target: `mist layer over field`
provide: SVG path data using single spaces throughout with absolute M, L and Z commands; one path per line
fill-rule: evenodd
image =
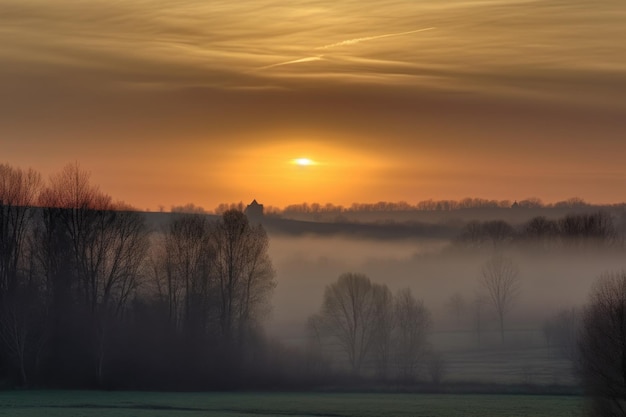
M 336 281 L 343 272 L 365 273 L 373 282 L 384 284 L 394 293 L 409 287 L 415 297 L 421 299 L 433 318 L 427 343 L 445 359 L 446 380 L 504 384 L 577 385 L 571 361 L 549 337 L 546 323 L 560 312 L 582 307 L 586 302 L 591 286 L 602 272 L 626 269 L 626 260 L 618 247 L 583 247 L 575 246 L 548 249 L 533 245 L 469 248 L 456 241 L 437 239 L 373 239 L 342 236 L 317 236 L 291 237 L 277 235 L 271 237 L 270 251 L 277 273 L 277 285 L 273 300 L 274 308 L 267 328 L 269 333 L 288 345 L 302 347 L 307 345 L 306 323 L 309 317 L 320 311 L 325 288 Z M 483 266 L 496 253 L 505 254 L 518 266 L 520 280 L 519 291 L 507 311 L 504 339 L 501 339 L 497 314 L 481 282 Z M 330 350 L 335 366 L 345 367 L 340 351 L 331 346 Z M 453 296 L 462 303 L 456 316 L 450 307 Z
M 482 264 L 492 255 L 493 250 L 462 251 L 449 247 L 450 243 L 442 240 L 388 240 L 356 239 L 344 237 L 295 237 L 273 236 L 271 240 L 270 252 L 277 272 L 278 285 L 274 295 L 274 308 L 270 326 L 271 332 L 288 338 L 300 336 L 307 317 L 319 310 L 325 286 L 334 281 L 344 272 L 362 272 L 374 281 L 387 284 L 393 292 L 407 286 L 424 302 L 434 315 L 435 328 L 442 330 L 454 325 L 444 305 L 452 294 L 459 293 L 471 301 L 482 289 L 479 282 Z M 512 249 L 506 252 L 520 266 L 521 292 L 511 311 L 511 323 L 518 327 L 541 327 L 541 321 L 560 308 L 583 305 L 593 280 L 604 271 L 626 268 L 626 259 L 614 251 L 584 250 L 560 251 L 548 254 L 538 250 Z

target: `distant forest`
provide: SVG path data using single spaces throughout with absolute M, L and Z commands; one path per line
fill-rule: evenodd
M 550 203 L 544 203 L 540 198 L 527 198 L 516 201 L 506 200 L 494 200 L 479 198 L 466 198 L 459 200 L 435 200 L 429 199 L 413 204 L 404 201 L 396 202 L 381 201 L 376 203 L 354 203 L 349 206 L 336 205 L 331 203 L 322 204 L 316 203 L 305 203 L 287 205 L 283 208 L 265 206 L 265 213 L 269 215 L 314 214 L 323 213 L 332 214 L 370 212 L 400 212 L 423 211 L 449 211 L 475 209 L 508 209 L 513 208 L 528 209 L 549 208 L 562 209 L 573 209 L 598 207 L 607 208 L 621 208 L 626 207 L 626 203 L 622 203 L 598 206 L 577 197 L 573 197 L 566 200 Z M 170 207 L 172 212 L 180 212 L 211 213 L 202 207 L 191 204 Z M 230 209 L 243 209 L 246 205 L 242 202 L 237 203 L 223 203 L 217 206 L 213 212 L 219 214 Z

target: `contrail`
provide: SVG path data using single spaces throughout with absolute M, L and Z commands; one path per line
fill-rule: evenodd
M 351 39 L 315 48 L 316 49 L 326 49 L 343 46 L 356 44 L 362 42 L 384 38 L 406 35 L 435 29 L 435 27 L 424 28 L 410 31 L 386 34 L 374 36 Z M 302 63 L 317 61 L 322 60 L 323 55 L 320 55 L 312 57 L 307 57 L 269 65 L 262 67 L 256 69 L 258 70 L 265 70 L 280 66 Z
M 319 47 L 314 49 L 326 49 L 343 46 L 356 44 L 357 43 L 373 40 L 384 38 L 391 37 L 406 35 L 435 29 L 435 27 L 429 27 L 427 28 L 419 29 L 405 32 L 386 34 L 374 36 L 358 38 L 346 40 L 340 42 Z
M 323 55 L 318 55 L 320 56 L 311 57 L 307 57 L 289 61 L 274 64 L 258 68 L 258 70 L 261 70 L 268 69 L 280 66 L 293 64 L 309 62 L 317 61 L 322 59 Z

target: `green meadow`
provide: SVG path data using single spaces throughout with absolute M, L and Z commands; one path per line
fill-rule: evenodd
M 340 393 L 179 393 L 133 392 L 71 391 L 0 391 L 0 416 L 23 417 L 41 416 L 122 417 L 141 416 L 201 417 L 225 416 L 232 417 L 270 416 L 291 416 L 295 417 L 314 416 L 343 417 L 370 416 L 445 417 L 450 416 L 483 417 L 497 416 L 508 417 L 563 417 L 582 416 L 583 399 L 576 396 L 520 395 L 459 395 L 435 394 Z

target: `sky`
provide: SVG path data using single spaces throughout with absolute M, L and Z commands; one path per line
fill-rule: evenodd
M 534 196 L 549 202 L 576 196 L 591 202 L 608 203 L 626 201 L 626 7 L 624 0 L 340 0 L 245 0 L 235 1 L 209 0 L 0 0 L 0 162 L 35 168 L 47 176 L 76 161 L 91 172 L 93 182 L 114 197 L 144 210 L 193 203 L 211 210 L 220 203 L 256 200 L 274 206 L 305 202 L 348 204 L 353 202 L 404 201 L 474 197 L 517 200 Z M 293 163 L 297 158 L 309 158 L 309 165 Z

